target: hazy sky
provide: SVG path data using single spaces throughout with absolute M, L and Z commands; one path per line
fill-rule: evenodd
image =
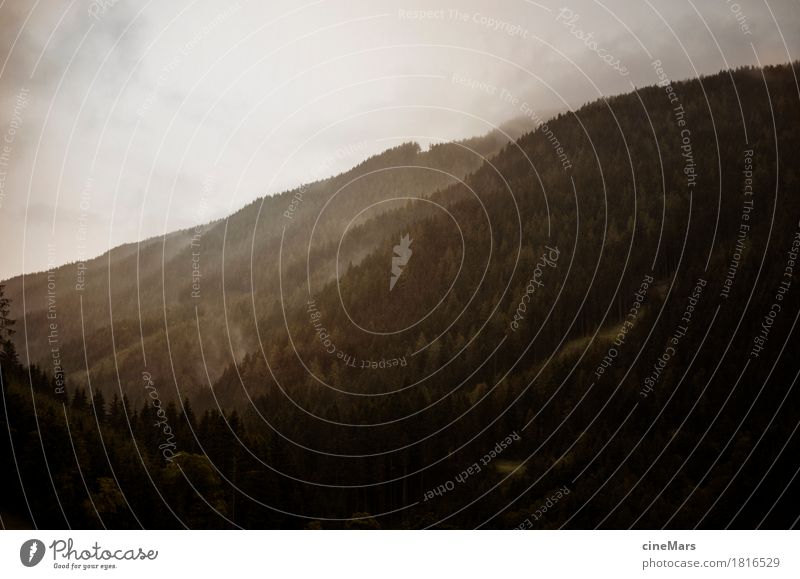
M 678 0 L 533 2 L 525 0 L 432 2 L 362 0 L 302 1 L 256 1 L 0 0 L 0 278 L 47 268 L 48 259 L 60 263 L 97 255 L 112 246 L 218 218 L 258 197 L 343 170 L 374 153 L 405 140 L 446 140 L 479 134 L 525 112 L 524 103 L 540 111 L 575 108 L 590 100 L 656 82 L 651 61 L 660 59 L 671 78 L 684 78 L 746 64 L 787 62 L 800 56 L 800 2 L 796 0 Z

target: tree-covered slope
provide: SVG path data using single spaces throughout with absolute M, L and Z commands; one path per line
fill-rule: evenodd
M 162 246 L 152 248 L 151 285 L 137 284 L 145 291 L 142 346 L 132 286 L 121 286 L 124 316 L 114 316 L 115 341 L 127 336 L 121 362 L 131 380 L 120 390 L 109 345 L 108 311 L 98 309 L 90 355 L 100 355 L 93 384 L 119 394 L 100 413 L 120 457 L 135 440 L 141 457 L 127 466 L 120 491 L 131 485 L 133 510 L 124 506 L 104 465 L 90 490 L 108 499 L 111 520 L 125 527 L 158 490 L 183 497 L 190 483 L 203 490 L 177 502 L 180 512 L 146 511 L 147 525 L 275 527 L 297 526 L 472 527 L 790 527 L 796 519 L 797 373 L 795 325 L 800 309 L 795 266 L 800 243 L 798 167 L 800 112 L 796 66 L 747 68 L 682 82 L 669 82 L 588 104 L 520 137 L 479 165 L 459 164 L 459 144 L 422 154 L 407 145 L 324 184 L 315 184 L 285 219 L 293 194 L 266 200 L 269 212 L 254 206 L 205 230 L 201 250 L 212 247 L 195 302 L 177 264 L 191 264 L 190 238 L 179 233 L 165 245 L 173 260 L 161 268 Z M 165 401 L 189 393 L 166 411 L 180 459 L 164 460 L 149 400 L 121 402 L 122 393 L 146 393 L 152 381 Z M 12 437 L 36 449 L 24 370 L 7 377 Z M 98 448 L 89 423 L 96 411 L 79 391 L 66 408 L 87 424 L 78 431 L 90 459 Z M 33 372 L 50 425 L 61 429 L 64 407 L 45 377 Z M 57 464 L 73 509 L 86 496 L 67 459 Z M 120 249 L 120 274 L 133 275 L 136 253 Z M 41 517 L 59 526 L 58 505 L 43 500 Z M 45 481 L 41 463 L 33 458 L 24 475 Z M 463 182 L 438 172 L 436 168 L 462 166 Z M 19 309 L 19 289 L 8 292 Z

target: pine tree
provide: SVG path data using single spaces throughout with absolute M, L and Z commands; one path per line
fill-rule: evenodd
M 97 390 L 94 394 L 91 402 L 89 406 L 90 411 L 94 413 L 100 423 L 105 423 L 107 418 L 106 404 L 104 396 L 101 390 Z
M 0 284 L 0 365 L 4 362 L 8 362 L 15 366 L 18 362 L 18 358 L 14 343 L 11 338 L 15 332 L 13 328 L 16 321 L 10 318 L 10 299 L 5 296 L 5 285 Z

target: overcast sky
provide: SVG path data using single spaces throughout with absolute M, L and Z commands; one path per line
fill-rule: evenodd
M 624 92 L 657 81 L 650 62 L 660 59 L 671 78 L 686 78 L 746 64 L 784 63 L 800 56 L 800 2 L 796 0 L 679 0 L 532 2 L 527 0 L 430 2 L 364 0 L 232 2 L 226 1 L 0 0 L 0 279 L 46 268 L 49 260 L 60 263 L 97 255 L 110 247 L 223 216 L 256 198 L 344 170 L 370 155 L 402 141 L 448 140 L 480 134 L 522 113 L 523 102 L 540 111 L 575 108 L 600 96 Z

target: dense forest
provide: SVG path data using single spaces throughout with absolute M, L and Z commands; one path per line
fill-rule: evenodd
M 284 266 L 297 269 L 306 257 L 301 238 L 315 227 L 314 273 L 336 257 L 338 233 L 361 207 L 396 196 L 425 197 L 476 170 L 484 158 L 492 156 L 530 123 L 519 122 L 463 142 L 435 144 L 423 152 L 417 143 L 405 143 L 364 161 L 348 172 L 248 204 L 228 218 L 113 249 L 99 257 L 8 280 L 6 292 L 11 302 L 12 316 L 25 320 L 25 359 L 31 363 L 51 365 L 53 344 L 59 347 L 61 367 L 70 383 L 87 387 L 90 380 L 100 389 L 116 390 L 117 380 L 134 401 L 142 401 L 140 372 L 145 361 L 152 374 L 169 375 L 175 362 L 187 362 L 174 369 L 182 376 L 181 392 L 192 395 L 207 390 L 208 380 L 216 380 L 229 362 L 259 348 L 252 312 L 254 299 L 262 309 L 271 307 L 279 292 L 274 262 L 264 259 L 277 254 L 281 243 L 292 250 L 284 258 Z M 384 236 L 385 225 L 377 224 L 370 231 L 359 234 L 341 249 L 340 256 L 358 262 Z M 205 368 L 195 363 L 201 347 L 196 328 L 199 319 L 203 329 Z M 379 203 L 363 220 L 385 213 L 393 203 Z M 207 183 L 208 191 L 198 192 L 198 204 L 208 195 L 216 193 L 214 183 Z M 58 324 L 54 343 L 50 322 Z M 325 220 L 317 222 L 316 217 L 325 208 Z M 256 295 L 251 291 L 256 284 L 260 290 Z
M 2 523 L 53 528 L 661 528 L 790 528 L 798 522 L 797 427 L 800 422 L 795 331 L 800 305 L 795 268 L 800 242 L 800 111 L 795 65 L 731 70 L 693 80 L 660 84 L 586 104 L 520 136 L 497 134 L 422 150 L 414 142 L 395 147 L 341 175 L 258 201 L 222 221 L 112 251 L 89 264 L 86 286 L 76 287 L 77 264 L 9 281 L 0 295 L 0 368 L 2 375 Z

